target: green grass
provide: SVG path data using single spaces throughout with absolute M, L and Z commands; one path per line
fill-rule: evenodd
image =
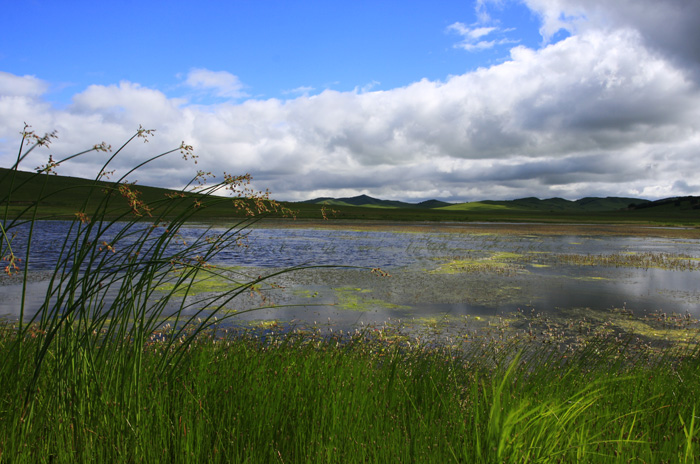
M 700 456 L 697 415 L 700 392 L 700 361 L 695 350 L 649 354 L 642 347 L 606 339 L 565 354 L 546 346 L 475 340 L 450 348 L 394 342 L 391 333 L 367 331 L 348 337 L 323 337 L 316 333 L 255 336 L 253 332 L 222 338 L 202 333 L 189 345 L 177 369 L 165 376 L 159 367 L 171 348 L 163 341 L 146 342 L 139 353 L 138 369 L 124 369 L 138 353 L 111 341 L 95 349 L 112 353 L 103 362 L 74 367 L 70 381 L 60 372 L 67 367 L 51 355 L 46 362 L 47 374 L 37 383 L 30 419 L 23 398 L 36 347 L 41 344 L 42 336 L 30 331 L 22 356 L 10 349 L 15 331 L 5 328 L 1 353 L 12 368 L 3 370 L 0 445 L 7 462 L 439 462 L 629 462 L 695 462 Z
M 439 209 L 447 211 L 467 211 L 471 212 L 480 211 L 494 211 L 507 210 L 518 209 L 516 208 L 510 207 L 504 204 L 494 204 L 482 202 L 470 202 L 468 203 L 462 203 L 450 206 L 440 207 Z

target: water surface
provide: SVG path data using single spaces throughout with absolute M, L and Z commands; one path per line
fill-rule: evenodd
M 456 317 L 505 314 L 515 311 L 539 311 L 553 314 L 585 309 L 599 311 L 622 308 L 641 314 L 659 311 L 700 315 L 700 294 L 697 283 L 700 243 L 699 239 L 596 235 L 516 234 L 473 233 L 456 232 L 447 226 L 425 226 L 418 232 L 399 226 L 392 230 L 369 230 L 267 227 L 263 225 L 245 231 L 247 246 L 233 247 L 220 253 L 211 264 L 261 276 L 291 266 L 344 266 L 339 268 L 316 268 L 278 276 L 274 281 L 281 287 L 264 291 L 268 300 L 283 306 L 239 315 L 239 320 L 272 320 L 308 323 L 331 321 L 343 327 L 400 319 L 423 319 L 444 316 Z M 46 287 L 46 275 L 55 265 L 57 253 L 67 234 L 69 222 L 37 222 L 30 261 L 31 279 L 26 303 L 30 314 L 41 303 Z M 0 313 L 18 318 L 20 282 L 4 277 L 0 289 Z M 571 262 L 572 257 L 596 257 L 617 256 L 621 262 L 583 265 Z M 240 311 L 262 304 L 255 296 L 246 296 L 228 306 L 229 311 Z M 655 265 L 652 258 L 662 256 L 683 260 L 691 267 Z M 204 226 L 189 225 L 180 231 L 185 240 L 192 240 L 203 233 Z M 647 266 L 633 265 L 624 258 L 648 255 L 653 261 Z M 392 276 L 380 277 L 368 269 L 378 267 Z M 21 252 L 22 233 L 15 239 Z

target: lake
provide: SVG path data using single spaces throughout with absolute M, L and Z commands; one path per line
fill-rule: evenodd
M 273 277 L 274 288 L 262 288 L 260 293 L 243 295 L 226 306 L 229 315 L 257 306 L 277 306 L 233 316 L 234 323 L 273 322 L 299 324 L 325 324 L 342 330 L 399 320 L 408 323 L 456 323 L 526 313 L 578 319 L 614 311 L 644 316 L 667 313 L 700 317 L 700 292 L 697 285 L 700 274 L 700 240 L 695 229 L 650 229 L 597 226 L 569 226 L 518 224 L 334 224 L 262 222 L 246 231 L 245 245 L 224 250 L 210 263 L 236 274 L 244 274 L 253 278 L 293 266 L 321 266 Z M 32 252 L 27 303 L 30 314 L 40 305 L 46 288 L 47 273 L 53 268 L 60 245 L 66 237 L 69 222 L 37 222 Z M 14 319 L 19 316 L 20 281 L 3 276 L 0 286 L 0 313 Z M 202 233 L 204 226 L 190 224 L 180 231 L 184 240 L 193 239 Z M 214 278 L 194 291 L 201 295 L 221 288 Z M 15 239 L 17 249 L 21 251 L 22 233 Z M 378 267 L 389 276 L 370 271 Z

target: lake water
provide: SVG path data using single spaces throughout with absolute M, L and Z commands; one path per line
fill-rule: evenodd
M 242 321 L 263 320 L 290 321 L 301 324 L 330 321 L 341 328 L 386 321 L 507 314 L 516 311 L 535 311 L 553 314 L 572 314 L 623 308 L 638 314 L 661 312 L 700 315 L 700 293 L 698 286 L 700 255 L 700 239 L 623 236 L 501 233 L 453 231 L 448 225 L 433 226 L 423 225 L 419 231 L 400 226 L 390 230 L 362 230 L 342 229 L 266 227 L 262 224 L 247 231 L 247 246 L 225 250 L 211 263 L 255 276 L 265 275 L 283 268 L 302 265 L 347 266 L 340 268 L 314 268 L 281 275 L 273 279 L 278 288 L 265 290 L 266 301 L 262 302 L 255 296 L 245 296 L 227 306 L 231 312 L 273 302 L 279 306 L 236 316 Z M 40 306 L 46 287 L 45 274 L 52 269 L 68 229 L 67 222 L 37 222 L 30 264 L 31 275 L 27 303 L 30 312 Z M 0 314 L 18 318 L 20 283 L 4 276 L 0 281 Z M 192 239 L 202 233 L 202 226 L 190 225 L 180 231 L 185 239 Z M 386 277 L 354 267 L 379 268 L 391 275 Z M 21 252 L 22 233 L 16 238 L 17 248 Z

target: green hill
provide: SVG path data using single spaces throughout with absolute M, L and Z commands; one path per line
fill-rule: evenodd
M 114 217 L 131 211 L 128 200 L 119 193 L 119 185 L 112 182 L 92 180 L 68 176 L 37 174 L 33 172 L 17 171 L 12 182 L 12 170 L 0 167 L 0 206 L 9 205 L 9 215 L 15 216 L 32 205 L 41 197 L 38 213 L 40 217 L 71 218 L 85 206 L 85 211 L 94 210 L 111 192 L 110 207 L 107 215 Z M 196 201 L 204 201 L 204 196 L 194 193 L 182 194 L 178 191 L 155 187 L 137 185 L 133 185 L 132 190 L 138 191 L 138 198 L 151 208 L 167 205 L 171 208 L 166 215 L 170 217 L 175 216 Z M 235 208 L 232 201 L 224 197 L 209 197 L 203 205 L 202 218 L 213 217 L 240 217 L 244 214 Z M 12 194 L 8 201 L 11 184 L 12 184 Z
M 519 199 L 507 201 L 494 201 L 488 200 L 477 202 L 473 202 L 458 204 L 442 207 L 442 209 L 455 211 L 486 210 L 490 208 L 497 210 L 509 210 L 555 212 L 595 212 L 616 211 L 625 210 L 632 204 L 642 205 L 648 203 L 648 200 L 634 198 L 618 197 L 608 197 L 604 198 L 592 197 L 588 197 L 573 201 L 560 198 L 552 198 L 543 200 L 533 197 L 528 197 Z
M 684 211 L 697 211 L 700 215 L 700 197 L 692 196 L 687 196 L 683 197 L 674 197 L 653 201 L 638 203 L 639 202 L 630 204 L 630 209 L 637 211 L 643 210 Z
M 586 197 L 573 201 L 560 198 L 540 199 L 533 197 L 502 201 L 488 200 L 455 204 L 432 200 L 416 204 L 382 200 L 364 195 L 355 197 L 338 199 L 326 197 L 294 204 L 305 209 L 312 205 L 327 205 L 336 210 L 336 218 L 347 219 L 425 220 L 460 221 L 539 222 L 580 222 L 617 223 L 615 222 L 678 224 L 700 224 L 700 198 L 696 197 L 671 198 L 657 201 L 626 197 Z
M 319 220 L 325 215 L 330 219 L 351 220 L 418 221 L 462 221 L 600 223 L 700 224 L 700 197 L 677 197 L 654 201 L 631 198 L 611 197 L 603 198 L 591 197 L 573 201 L 557 198 L 541 200 L 533 197 L 507 201 L 485 201 L 454 204 L 431 200 L 415 204 L 377 199 L 366 195 L 347 198 L 318 198 L 307 202 L 281 203 L 295 212 L 297 218 Z M 8 209 L 10 215 L 15 216 L 36 202 L 38 192 L 44 192 L 38 216 L 56 218 L 73 218 L 87 198 L 87 212 L 103 201 L 107 191 L 115 192 L 118 186 L 113 183 L 63 176 L 36 175 L 32 172 L 17 172 L 13 185 L 14 191 Z M 177 191 L 147 186 L 135 186 L 144 202 L 150 206 L 175 205 L 168 213 L 170 217 L 203 198 L 199 195 L 191 193 L 168 200 Z M 198 220 L 223 220 L 242 217 L 243 213 L 233 205 L 232 198 L 212 197 L 203 202 Z M 10 188 L 10 170 L 0 168 L 0 206 L 8 206 L 7 195 Z M 109 215 L 116 216 L 129 211 L 128 202 L 117 193 L 111 201 Z
M 301 202 L 301 203 L 327 205 L 332 206 L 355 206 L 381 208 L 427 208 L 429 209 L 449 205 L 449 203 L 443 202 L 436 200 L 429 200 L 418 203 L 410 203 L 398 201 L 376 199 L 367 195 L 359 195 L 359 196 L 343 198 L 332 198 L 326 197 L 318 198 Z
M 642 205 L 648 203 L 648 200 L 635 198 L 615 197 L 600 198 L 596 197 L 588 197 L 573 201 L 560 198 L 541 199 L 530 197 L 513 200 L 501 201 L 488 200 L 456 204 L 435 200 L 428 200 L 417 204 L 398 201 L 383 200 L 364 195 L 354 197 L 344 198 L 336 198 L 324 197 L 306 201 L 301 203 L 326 205 L 331 206 L 352 206 L 382 208 L 416 208 L 439 209 L 447 211 L 485 211 L 490 209 L 497 211 L 509 210 L 561 212 L 572 211 L 587 211 L 592 212 L 615 211 L 627 209 L 630 204 Z

